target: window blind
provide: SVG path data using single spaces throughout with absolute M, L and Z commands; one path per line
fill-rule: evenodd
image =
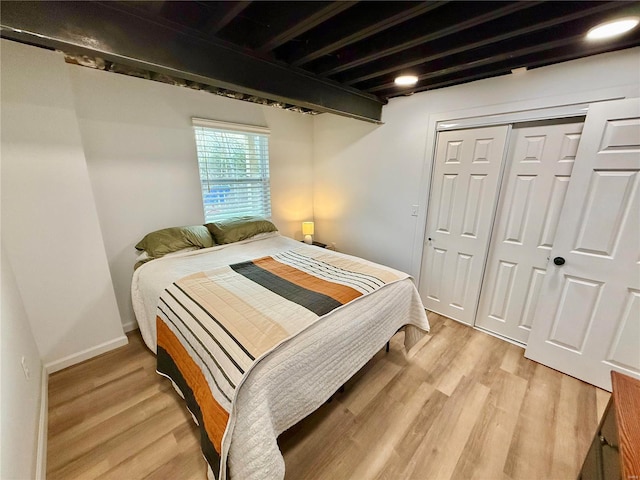
M 261 127 L 255 127 L 221 124 L 217 122 L 193 119 L 205 218 L 205 223 L 233 217 L 250 215 L 269 218 L 271 214 L 269 177 L 268 130 Z M 242 131 L 233 127 L 245 127 Z M 205 123 L 216 127 L 203 125 Z

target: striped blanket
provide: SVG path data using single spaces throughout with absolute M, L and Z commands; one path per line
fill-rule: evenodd
M 374 292 L 384 286 L 408 278 L 406 274 L 358 259 L 316 248 L 305 246 L 258 259 L 187 276 L 171 284 L 160 297 L 157 314 L 157 371 L 170 378 L 179 389 L 200 427 L 203 454 L 218 478 L 225 477 L 225 432 L 232 428 L 234 399 L 251 369 L 275 347 L 304 330 L 327 315 L 354 300 Z

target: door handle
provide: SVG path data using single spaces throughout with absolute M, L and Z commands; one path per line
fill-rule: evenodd
M 617 451 L 619 451 L 619 447 L 618 446 L 611 443 L 606 439 L 602 433 L 600 433 L 598 438 L 601 446 L 606 446 L 611 448 Z
M 562 257 L 555 257 L 553 260 L 554 264 L 560 266 L 565 264 L 565 259 Z

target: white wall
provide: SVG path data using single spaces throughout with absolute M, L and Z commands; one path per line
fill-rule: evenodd
M 314 118 L 314 210 L 317 238 L 324 242 L 336 242 L 338 250 L 362 256 L 419 276 L 424 230 L 436 119 L 468 117 L 539 108 L 555 105 L 587 102 L 607 98 L 640 97 L 640 47 L 531 70 L 522 75 L 509 75 L 393 99 L 383 109 L 383 125 L 376 126 L 334 115 L 324 114 Z M 411 207 L 415 204 L 420 205 L 419 216 L 411 216 Z
M 66 65 L 61 54 L 8 41 L 2 39 L 1 72 L 2 86 L 1 191 L 2 243 L 13 267 L 15 278 L 43 361 L 52 371 L 126 343 L 120 320 L 85 160 Z
M 190 120 L 192 116 L 267 126 L 272 130 L 270 145 L 273 219 L 283 234 L 301 238 L 299 222 L 313 218 L 316 222 L 316 239 L 335 244 L 339 249 L 419 275 L 435 118 L 478 115 L 614 97 L 640 95 L 640 49 L 630 49 L 534 70 L 519 76 L 510 75 L 391 100 L 383 110 L 384 125 L 374 125 L 329 114 L 310 117 L 175 86 L 69 65 L 56 53 L 3 41 L 3 76 L 9 79 L 9 88 L 2 87 L 3 118 L 12 118 L 8 127 L 3 126 L 3 152 L 14 159 L 2 168 L 10 174 L 8 203 L 3 192 L 2 214 L 10 219 L 7 252 L 11 256 L 28 314 L 38 326 L 33 330 L 45 360 L 61 356 L 55 345 L 72 352 L 81 351 L 86 340 L 120 335 L 108 320 L 96 328 L 82 320 L 100 305 L 103 317 L 113 318 L 113 289 L 122 323 L 129 329 L 135 326 L 129 290 L 136 243 L 146 232 L 167 226 L 202 223 L 203 219 L 194 142 Z M 49 286 L 63 264 L 72 278 L 93 292 L 85 303 L 93 305 L 64 319 L 64 333 L 48 317 L 73 300 L 62 285 Z M 47 281 L 26 274 L 46 258 Z M 418 217 L 411 216 L 411 205 L 421 205 Z M 67 338 L 72 329 L 76 340 Z M 97 260 L 77 262 L 78 258 Z M 41 238 L 47 235 L 44 249 Z
M 2 247 L 0 263 L 1 267 L 0 360 L 1 369 L 0 374 L 0 478 L 7 480 L 12 479 L 36 479 L 36 463 L 38 443 L 38 431 L 40 416 L 42 365 L 40 357 L 13 273 L 11 265 Z M 25 377 L 21 363 L 23 356 L 30 373 L 30 379 Z
M 312 219 L 312 151 L 313 117 L 222 97 L 205 92 L 77 66 L 68 65 L 84 149 L 121 317 L 126 329 L 134 328 L 135 320 L 131 306 L 130 287 L 136 253 L 134 246 L 146 233 L 164 227 L 204 223 L 203 211 L 194 136 L 191 123 L 192 116 L 237 123 L 270 127 L 270 165 L 273 221 L 284 235 L 301 238 L 301 221 Z

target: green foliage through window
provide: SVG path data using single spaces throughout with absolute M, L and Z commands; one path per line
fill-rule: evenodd
M 268 135 L 263 134 L 213 128 L 196 125 L 194 127 L 205 216 L 205 222 L 215 221 L 227 218 L 250 215 L 268 218 L 271 216 L 269 176 Z

